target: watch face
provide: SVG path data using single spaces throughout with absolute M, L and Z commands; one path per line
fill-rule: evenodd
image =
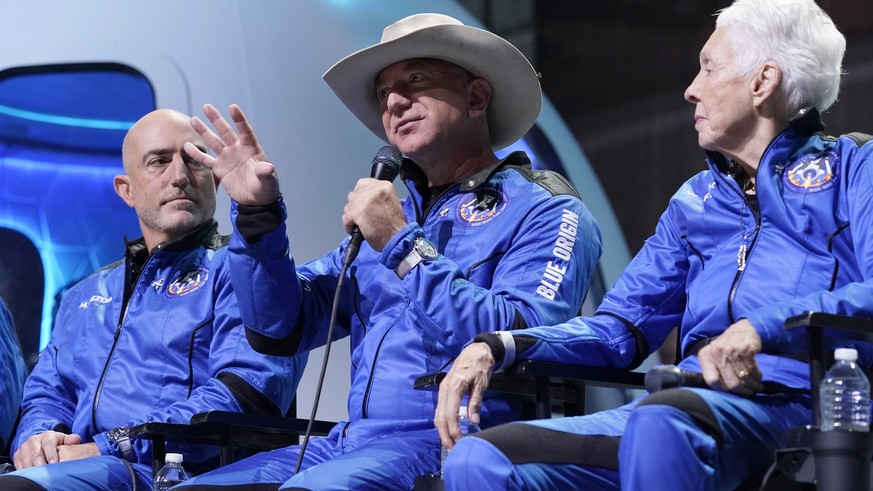
M 423 258 L 432 259 L 437 257 L 437 252 L 433 244 L 429 241 L 422 238 L 420 238 L 415 241 L 415 248 Z
M 129 433 L 129 428 L 124 426 L 120 427 L 117 427 L 110 430 L 107 436 L 110 440 L 116 441 L 120 438 L 128 437 Z

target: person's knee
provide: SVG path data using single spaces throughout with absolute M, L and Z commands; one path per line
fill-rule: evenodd
M 649 431 L 669 427 L 672 423 L 672 418 L 666 417 L 660 411 L 652 411 L 649 409 L 660 406 L 666 406 L 675 410 L 677 414 L 684 414 L 691 418 L 694 424 L 711 437 L 720 445 L 724 439 L 721 427 L 713 411 L 703 398 L 693 391 L 684 389 L 673 388 L 656 392 L 645 397 L 637 406 L 630 416 L 629 428 L 640 427 Z M 644 424 L 641 424 L 641 419 L 651 419 Z
M 484 457 L 487 461 L 497 456 L 504 455 L 492 445 L 485 441 L 474 436 L 470 436 L 462 439 L 456 443 L 449 453 L 444 465 L 444 471 L 447 475 L 451 471 L 455 474 L 464 473 L 468 465 L 475 465 L 474 462 L 481 462 L 481 460 L 476 460 Z
M 511 471 L 512 463 L 502 452 L 491 443 L 475 436 L 470 436 L 461 439 L 450 451 L 443 470 L 447 490 L 487 489 L 493 486 L 500 489 L 510 489 L 505 485 Z

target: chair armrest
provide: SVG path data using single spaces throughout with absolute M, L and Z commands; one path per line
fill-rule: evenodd
M 130 428 L 129 436 L 134 439 L 138 438 L 152 440 L 152 465 L 153 475 L 163 466 L 167 441 L 208 444 L 217 444 L 223 441 L 221 429 L 217 427 L 201 426 L 194 426 L 183 423 L 147 422 Z M 221 465 L 234 461 L 222 447 L 220 455 Z
M 250 429 L 272 434 L 284 434 L 302 436 L 306 431 L 308 423 L 307 419 L 276 416 L 256 415 L 227 411 L 211 410 L 196 414 L 191 419 L 191 426 L 198 426 L 202 425 L 211 426 L 226 426 Z M 316 435 L 327 435 L 336 423 L 327 421 L 314 420 L 312 433 Z
M 148 422 L 132 427 L 130 431 L 130 438 L 143 438 L 153 440 L 153 471 L 157 471 L 163 464 L 166 441 L 220 445 L 220 465 L 223 466 L 234 461 L 233 448 L 240 447 L 255 450 L 268 450 L 285 447 L 299 443 L 299 438 L 306 433 L 308 420 L 288 417 L 260 415 L 226 411 L 211 410 L 193 415 L 189 424 L 179 423 Z M 330 422 L 317 420 L 313 422 L 313 435 L 326 435 L 335 424 Z
M 510 367 L 509 372 L 515 375 L 545 376 L 555 379 L 567 379 L 577 381 L 584 381 L 586 385 L 612 388 L 629 389 L 644 389 L 644 373 L 614 368 L 564 364 L 531 360 L 523 360 Z
M 818 329 L 831 328 L 853 333 L 852 338 L 863 341 L 873 342 L 873 319 L 867 318 L 824 313 L 822 312 L 808 311 L 804 313 L 787 319 L 784 324 L 785 329 L 792 329 L 801 327 Z
M 524 380 L 520 377 L 539 377 L 543 376 L 556 379 L 565 379 L 569 381 L 583 381 L 587 385 L 612 388 L 633 389 L 644 389 L 644 373 L 624 370 L 615 368 L 575 365 L 529 360 L 523 360 L 509 367 L 505 372 L 493 375 L 488 389 L 501 393 L 510 393 L 521 396 L 532 396 L 532 392 L 523 390 L 528 385 L 515 383 Z M 436 390 L 447 374 L 446 372 L 438 372 L 417 377 L 413 387 L 417 390 Z M 522 390 L 512 390 L 514 386 Z
M 501 373 L 493 375 L 486 391 L 486 396 L 507 397 L 534 403 L 533 415 L 538 419 L 550 418 L 552 402 L 563 405 L 565 417 L 584 413 L 586 386 L 594 386 L 624 389 L 644 389 L 644 373 L 634 372 L 612 368 L 575 365 L 527 360 L 522 360 Z M 413 387 L 418 390 L 437 390 L 439 384 L 446 375 L 445 371 L 417 377 Z
M 191 443 L 211 443 L 218 440 L 217 428 L 204 426 L 194 427 L 190 424 L 180 423 L 152 422 L 146 422 L 130 428 L 129 437 L 154 440 L 158 439 L 169 440 Z

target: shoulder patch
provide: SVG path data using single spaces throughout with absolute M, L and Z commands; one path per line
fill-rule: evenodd
M 96 274 L 101 272 L 110 270 L 123 265 L 124 263 L 124 259 L 121 259 L 114 262 L 99 268 L 99 269 L 95 270 L 92 274 Z
M 548 170 L 533 170 L 527 167 L 513 166 L 512 167 L 530 181 L 538 185 L 546 190 L 554 196 L 563 195 L 569 195 L 582 199 L 578 192 L 568 180 L 563 176 L 556 172 Z
M 856 142 L 858 146 L 862 146 L 869 141 L 873 140 L 873 135 L 871 135 L 859 132 L 854 132 L 843 135 L 850 139 Z

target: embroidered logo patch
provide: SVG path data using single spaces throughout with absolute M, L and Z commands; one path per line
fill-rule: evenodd
M 80 303 L 79 308 L 82 309 L 88 308 L 92 303 L 103 304 L 107 304 L 112 301 L 112 297 L 106 297 L 98 295 L 92 295 L 89 300 Z
M 170 298 L 184 296 L 193 292 L 203 287 L 207 282 L 209 275 L 208 270 L 204 268 L 197 268 L 182 272 L 177 273 L 173 280 L 168 287 L 165 295 Z
M 481 226 L 491 221 L 501 213 L 508 206 L 509 200 L 506 194 L 493 188 L 486 187 L 466 194 L 461 197 L 456 213 L 456 217 L 459 223 L 463 225 L 476 226 Z
M 827 190 L 834 186 L 836 182 L 836 171 L 838 160 L 836 153 L 832 151 L 827 151 L 818 156 L 807 156 L 794 163 L 791 167 L 787 168 L 783 176 L 783 183 L 788 190 L 803 193 L 812 193 Z

